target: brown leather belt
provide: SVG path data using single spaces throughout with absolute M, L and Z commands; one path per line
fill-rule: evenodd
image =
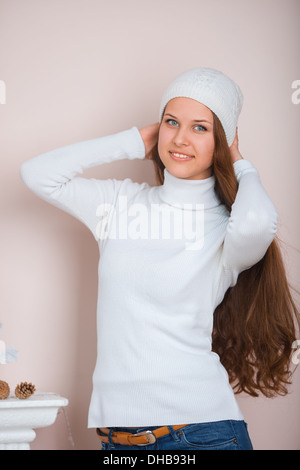
M 160 437 L 164 436 L 170 433 L 170 431 L 167 426 L 163 426 L 153 430 L 146 430 L 135 434 L 127 432 L 117 431 L 112 433 L 111 437 L 113 444 L 127 445 L 131 446 L 136 445 L 140 446 L 147 445 L 155 443 L 156 439 Z M 97 433 L 101 441 L 105 443 L 110 443 L 108 436 L 111 428 L 97 428 Z M 176 425 L 171 427 L 175 430 L 182 428 L 187 425 Z M 105 434 L 105 436 L 101 435 L 100 432 Z

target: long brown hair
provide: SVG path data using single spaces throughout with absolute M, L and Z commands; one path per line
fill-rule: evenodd
M 212 338 L 212 350 L 218 354 L 221 362 L 227 370 L 230 382 L 236 393 L 245 392 L 252 396 L 258 396 L 259 392 L 269 397 L 288 394 L 287 384 L 290 384 L 293 347 L 300 324 L 300 317 L 288 283 L 278 238 L 276 235 L 262 259 L 252 267 L 240 273 L 236 285 L 228 289 L 222 301 L 214 311 L 214 324 Z M 214 134 L 215 146 L 213 158 L 213 173 L 215 177 L 215 191 L 221 203 L 225 205 L 230 214 L 238 188 L 238 184 L 224 130 L 217 116 L 213 112 L 214 122 Z M 153 149 L 151 155 L 158 185 L 163 184 L 165 167 L 159 156 L 157 144 Z

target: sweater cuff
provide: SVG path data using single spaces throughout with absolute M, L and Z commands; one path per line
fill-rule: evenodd
M 133 147 L 131 142 L 131 147 L 129 152 L 128 153 L 128 159 L 144 159 L 145 157 L 145 146 L 143 140 L 139 131 L 137 127 L 133 127 L 127 131 L 132 137 L 132 143 L 134 140 L 135 146 L 136 147 Z
M 234 162 L 233 165 L 237 180 L 240 181 L 241 177 L 248 173 L 257 173 L 257 171 L 256 169 L 250 161 L 245 159 L 241 159 Z

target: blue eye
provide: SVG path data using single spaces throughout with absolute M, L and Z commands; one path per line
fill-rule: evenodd
M 178 125 L 177 121 L 176 121 L 173 119 L 167 119 L 167 121 L 165 121 L 171 125 L 171 126 L 175 126 Z
M 197 125 L 196 124 L 195 129 L 200 131 L 205 131 L 208 129 L 206 128 L 205 127 L 201 125 Z M 196 128 L 200 128 L 198 129 L 196 129 Z

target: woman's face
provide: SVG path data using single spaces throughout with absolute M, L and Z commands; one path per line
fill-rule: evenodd
M 167 170 L 175 177 L 186 179 L 204 179 L 212 176 L 212 164 L 214 148 L 213 121 L 213 115 L 210 109 L 204 105 L 192 99 L 179 97 L 170 100 L 167 105 L 162 120 L 159 132 L 158 143 L 158 152 L 161 159 Z

